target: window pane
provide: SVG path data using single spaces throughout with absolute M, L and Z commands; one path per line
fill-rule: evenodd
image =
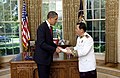
M 99 43 L 99 32 L 94 32 L 94 38 L 93 36 L 94 41 L 98 41 Z
M 0 17 L 1 17 L 0 21 L 4 21 L 3 12 L 0 12 Z
M 0 23 L 0 32 L 3 33 L 9 34 L 14 33 L 18 33 L 19 31 L 18 32 L 19 26 L 18 25 L 20 24 L 16 23 Z
M 11 2 L 12 12 L 12 17 L 11 17 L 13 21 L 17 21 L 18 19 L 18 10 L 17 1 L 13 1 Z
M 62 11 L 56 11 L 58 14 L 58 20 L 62 20 Z
M 95 43 L 94 46 L 94 48 L 95 52 L 99 52 L 100 48 L 99 45 L 100 47 L 99 43 Z
M 13 10 L 18 9 L 17 5 L 17 1 L 11 1 L 11 9 Z
M 4 24 L 2 23 L 0 23 L 0 34 L 4 33 Z
M 91 30 L 92 32 L 92 21 L 87 21 L 87 30 Z
M 4 12 L 3 16 L 4 14 L 4 20 L 7 21 L 11 21 L 11 15 L 10 11 L 4 11 L 3 14 Z
M 87 10 L 87 19 L 92 19 L 92 10 Z
M 62 22 L 57 22 L 55 26 L 53 26 L 53 38 L 57 38 L 62 39 Z
M 56 4 L 54 3 L 50 3 L 49 6 L 49 11 L 55 11 L 56 7 Z
M 91 9 L 92 4 L 91 1 L 92 0 L 87 0 L 87 9 Z
M 6 51 L 5 47 L 2 47 L 1 49 L 1 43 L 0 46 L 0 56 L 5 56 L 6 54 L 5 53 L 5 49 Z
M 94 10 L 94 19 L 99 19 L 100 17 L 100 13 L 99 9 L 95 9 L 97 10 Z
M 96 30 L 94 31 L 99 30 L 99 21 L 93 21 L 92 23 L 93 29 Z
M 7 55 L 13 55 L 13 49 L 11 44 L 9 44 L 6 49 Z
M 0 33 L 1 31 L 0 36 L 0 52 L 1 50 L 0 54 L 1 56 L 8 55 L 12 55 L 16 53 L 17 55 L 20 51 L 19 50 L 20 43 L 19 36 L 19 23 L 0 23 Z
M 0 21 L 2 21 L 3 17 L 3 6 L 0 2 Z
M 99 3 L 99 1 L 101 0 L 92 0 L 90 1 L 94 1 L 94 8 L 99 8 L 100 1 Z
M 0 34 L 0 41 L 1 45 L 3 43 L 8 43 L 12 40 L 11 39 L 8 35 L 2 34 Z M 3 44 L 3 46 L 4 46 L 4 45 Z
M 105 21 L 101 21 L 101 30 L 105 30 Z
M 5 25 L 4 30 L 5 30 L 4 33 L 12 33 L 12 27 L 11 29 L 12 24 L 8 23 L 3 24 Z
M 105 32 L 101 32 L 101 41 L 104 42 L 105 42 Z
M 105 0 L 101 0 L 101 8 L 105 8 Z
M 105 43 L 101 43 L 101 47 L 100 48 L 102 53 L 105 52 Z
M 43 3 L 42 8 L 42 21 L 45 21 L 47 19 L 47 15 L 49 11 L 49 4 L 47 3 Z
M 4 3 L 4 8 L 3 6 L 4 10 L 10 10 L 10 0 L 4 0 L 3 5 Z
M 101 12 L 101 18 L 105 18 L 105 9 L 102 9 Z
M 15 47 L 14 50 L 14 54 L 18 54 L 20 51 L 19 45 L 18 47 Z
M 56 10 L 62 10 L 62 1 L 60 0 L 61 1 L 56 1 Z

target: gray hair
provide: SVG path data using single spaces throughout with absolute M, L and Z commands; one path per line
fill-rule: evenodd
M 53 18 L 59 15 L 54 11 L 50 11 L 47 16 L 47 19 L 51 18 L 49 17 Z

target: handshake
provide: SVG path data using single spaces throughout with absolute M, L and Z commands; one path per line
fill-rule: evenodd
M 74 56 L 78 56 L 78 54 L 76 50 L 75 51 L 73 47 L 67 47 L 64 49 L 60 47 L 57 48 L 62 52 L 63 52 L 67 54 L 72 54 Z

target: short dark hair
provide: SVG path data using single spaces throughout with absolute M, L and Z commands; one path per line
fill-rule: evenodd
M 79 29 L 83 29 L 85 33 L 86 31 L 86 24 L 82 22 L 76 24 L 79 25 Z
M 47 19 L 51 18 L 49 17 L 53 18 L 59 15 L 54 11 L 50 11 L 47 16 Z

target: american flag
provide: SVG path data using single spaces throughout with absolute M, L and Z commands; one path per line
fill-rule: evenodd
M 78 19 L 79 17 L 84 15 L 83 8 L 83 2 L 84 1 L 80 0 L 80 5 L 78 15 Z
M 22 16 L 22 41 L 23 45 L 27 50 L 28 46 L 28 42 L 30 39 L 30 33 L 28 27 L 28 19 L 27 15 L 28 17 L 26 10 L 26 5 L 24 1 L 23 2 Z
M 80 23 L 81 22 L 86 23 L 84 16 L 84 11 L 83 4 L 83 0 L 80 0 L 80 5 L 78 15 L 78 22 Z

